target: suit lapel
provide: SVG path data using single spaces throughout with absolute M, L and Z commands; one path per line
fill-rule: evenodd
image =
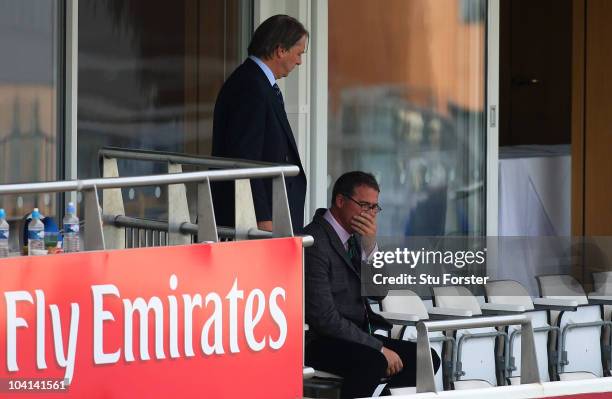
M 275 113 L 280 122 L 293 150 L 297 156 L 300 160 L 298 148 L 289 123 L 286 112 L 281 103 L 277 97 L 277 95 L 274 90 L 270 85 L 270 93 L 271 99 Z M 302 169 L 301 160 L 300 162 L 300 166 Z
M 244 63 L 246 65 L 253 71 L 263 85 L 265 85 L 269 90 L 269 99 L 273 105 L 274 111 L 286 135 L 299 163 L 300 169 L 303 170 L 303 168 L 299 154 L 298 148 L 289 123 L 286 112 L 279 100 L 265 73 L 261 69 L 254 61 L 249 58 L 247 58 Z
M 343 260 L 345 265 L 354 273 L 360 278 L 360 273 L 357 271 L 348 257 L 348 255 L 340 239 L 337 234 L 333 228 L 321 215 L 317 215 L 317 222 L 322 225 L 325 231 L 329 238 L 332 246 L 335 251 L 339 257 Z

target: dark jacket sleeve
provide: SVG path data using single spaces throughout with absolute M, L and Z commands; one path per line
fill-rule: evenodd
M 265 138 L 267 103 L 265 95 L 255 88 L 239 93 L 240 100 L 235 102 L 229 112 L 227 131 L 231 133 L 232 139 L 229 146 L 232 150 L 230 157 L 261 161 L 263 157 Z M 251 179 L 251 185 L 257 221 L 272 220 L 271 199 L 270 189 L 262 179 Z
M 342 316 L 335 305 L 331 290 L 330 265 L 329 257 L 324 254 L 314 240 L 316 245 L 305 249 L 305 280 L 306 320 L 312 330 L 318 334 L 339 338 L 369 346 L 377 350 L 381 350 L 382 342 L 363 331 L 354 323 Z

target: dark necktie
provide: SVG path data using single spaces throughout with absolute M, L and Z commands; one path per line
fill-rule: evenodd
M 347 252 L 352 265 L 359 273 L 361 265 L 361 252 L 359 244 L 356 235 L 351 235 L 347 242 Z
M 284 102 L 283 98 L 282 93 L 278 85 L 276 83 L 272 86 L 282 106 L 284 107 Z
M 351 261 L 351 263 L 359 275 L 361 270 L 361 249 L 358 241 L 356 235 L 351 235 L 347 243 L 347 254 Z M 365 320 L 365 330 L 371 335 L 373 332 L 370 321 L 368 313 L 368 307 L 364 298 L 362 296 L 361 300 L 364 308 Z

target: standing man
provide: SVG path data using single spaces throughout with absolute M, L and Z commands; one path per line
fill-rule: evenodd
M 294 18 L 286 15 L 276 15 L 267 19 L 256 29 L 248 49 L 249 57 L 226 80 L 217 98 L 214 111 L 212 156 L 238 158 L 299 166 L 301 172 L 296 176 L 286 178 L 287 194 L 294 233 L 303 229 L 304 207 L 306 191 L 306 178 L 292 131 L 287 118 L 282 94 L 276 82 L 290 73 L 302 61 L 301 57 L 305 52 L 309 35 L 301 23 Z M 272 188 L 271 179 L 252 179 L 251 185 L 258 229 L 272 231 Z M 213 195 L 217 224 L 234 227 L 234 182 L 215 183 Z
M 381 209 L 378 203 L 379 187 L 372 174 L 356 171 L 344 174 L 336 182 L 333 188 L 331 209 L 318 209 L 311 224 L 305 227 L 305 233 L 314 237 L 314 245 L 305 249 L 305 301 L 306 321 L 310 327 L 306 334 L 305 364 L 319 370 L 343 376 L 342 398 L 367 397 L 372 395 L 382 377 L 390 377 L 388 387 L 416 386 L 416 344 L 372 334 L 376 329 L 392 327 L 385 319 L 372 311 L 361 293 L 361 262 L 369 258 L 376 249 L 377 216 Z M 439 367 L 439 356 L 432 350 L 434 370 Z

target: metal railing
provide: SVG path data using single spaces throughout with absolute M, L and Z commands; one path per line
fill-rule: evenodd
M 437 392 L 434 376 L 433 361 L 432 361 L 430 344 L 428 332 L 463 329 L 468 328 L 493 327 L 511 325 L 521 325 L 521 384 L 540 383 L 531 319 L 526 315 L 517 315 L 515 316 L 503 316 L 481 317 L 466 319 L 458 319 L 438 321 L 427 321 L 417 323 L 417 393 L 428 392 Z
M 272 163 L 258 161 L 206 156 L 187 155 L 181 153 L 135 149 L 128 149 L 112 147 L 104 147 L 98 151 L 99 160 L 103 170 L 103 165 L 104 159 L 119 159 L 158 162 L 198 166 L 219 169 L 227 169 L 246 168 L 270 166 L 280 166 Z
M 126 240 L 132 240 L 125 245 L 129 248 L 133 248 L 149 246 L 160 246 L 167 245 L 169 226 L 169 222 L 154 220 L 137 218 L 120 215 L 103 215 L 103 224 L 108 225 L 125 228 L 126 232 Z M 217 230 L 219 241 L 235 241 L 236 229 L 229 227 L 217 226 Z M 200 242 L 197 239 L 198 224 L 185 223 L 179 227 L 179 231 L 183 234 L 187 234 L 193 237 L 193 242 Z M 259 230 L 254 228 L 247 231 L 247 239 L 260 239 L 273 238 L 272 232 Z M 306 246 L 310 243 L 314 242 L 311 236 L 302 236 Z
M 277 174 L 269 175 L 251 173 L 233 178 L 235 182 L 235 224 L 233 228 L 217 226 L 218 240 L 225 241 L 293 235 L 290 219 L 285 218 L 284 210 L 276 217 L 280 224 L 273 223 L 273 234 L 257 230 L 250 184 L 250 178 L 273 177 L 273 212 L 288 206 L 283 177 L 296 175 L 300 171 L 296 166 L 280 165 L 257 161 L 188 155 L 179 153 L 108 147 L 99 151 L 100 170 L 103 177 L 119 177 L 118 159 L 160 163 L 168 163 L 168 173 L 182 173 L 185 165 L 209 169 L 209 172 L 220 172 L 214 169 L 224 168 L 224 172 L 241 170 L 246 171 L 278 170 Z M 136 247 L 161 244 L 187 244 L 198 241 L 213 241 L 210 234 L 202 238 L 191 222 L 186 187 L 182 184 L 170 184 L 168 188 L 168 222 L 125 217 L 125 209 L 121 189 L 105 190 L 103 196 L 103 211 L 106 224 L 105 235 L 108 239 L 107 246 L 114 248 Z M 198 207 L 213 207 L 205 201 L 200 201 L 200 188 L 198 188 Z
M 186 221 L 177 222 L 171 218 L 167 223 L 167 231 L 171 234 L 186 229 L 192 233 L 197 233 L 197 241 L 219 241 L 219 231 L 216 225 L 209 182 L 216 181 L 226 181 L 255 178 L 272 178 L 273 192 L 272 206 L 273 210 L 272 220 L 273 226 L 272 237 L 288 237 L 293 235 L 284 177 L 297 175 L 300 169 L 296 166 L 261 166 L 250 168 L 191 172 L 129 177 L 117 177 L 64 181 L 0 185 L 0 195 L 16 194 L 64 192 L 82 192 L 84 203 L 84 250 L 102 250 L 107 248 L 103 231 L 103 218 L 99 203 L 98 190 L 119 189 L 126 187 L 132 187 L 158 185 L 180 185 L 191 182 L 198 183 L 198 222 L 196 226 Z M 245 238 L 258 234 L 256 226 L 247 226 Z M 169 201 L 169 215 L 173 215 L 172 204 Z M 166 225 L 158 225 L 160 231 L 166 229 Z M 128 218 L 123 220 L 124 224 L 129 222 Z M 121 218 L 114 221 L 114 226 Z M 114 217 L 123 215 L 115 213 Z

